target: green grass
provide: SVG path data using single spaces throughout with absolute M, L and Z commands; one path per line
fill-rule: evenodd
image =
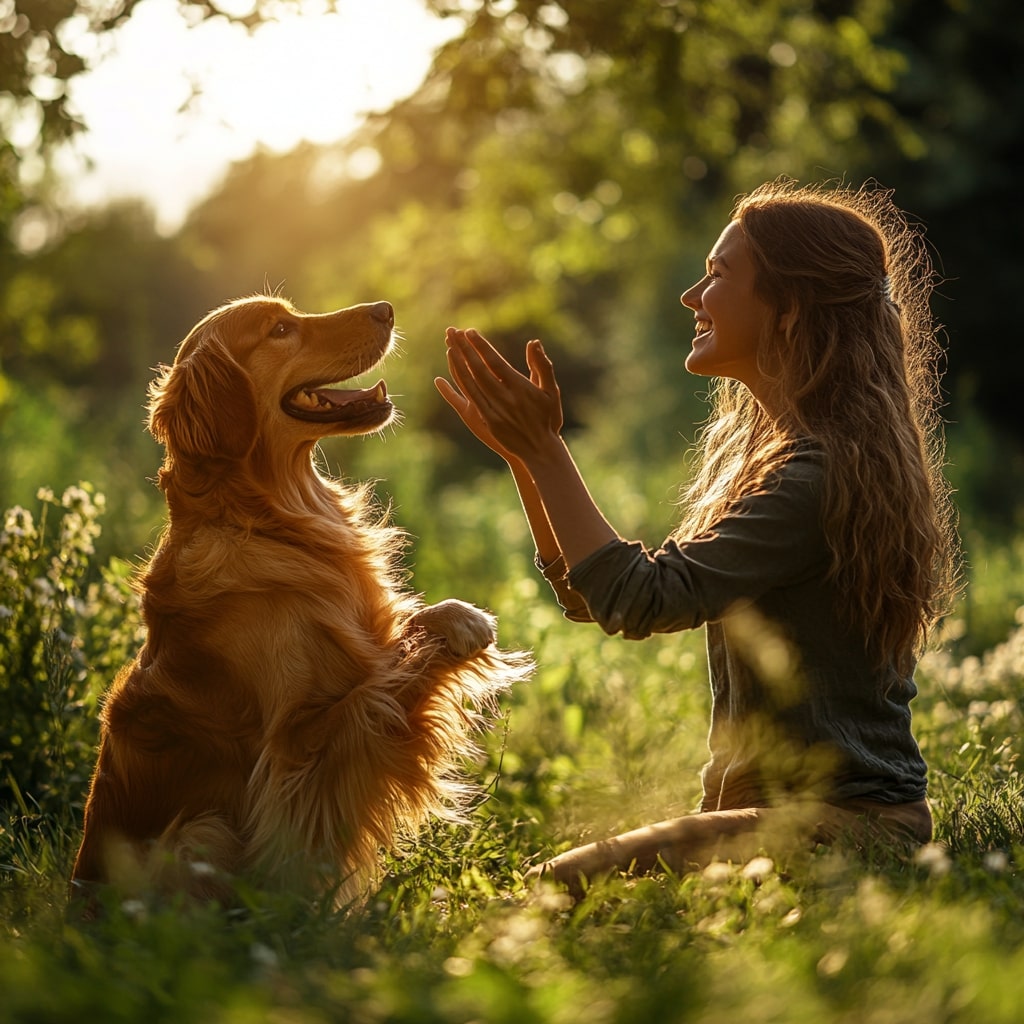
M 552 890 L 524 887 L 528 866 L 579 841 L 688 810 L 696 800 L 708 712 L 702 634 L 631 643 L 564 622 L 533 576 L 521 526 L 486 513 L 489 507 L 515 508 L 511 496 L 487 487 L 444 496 L 431 507 L 443 532 L 446 518 L 477 521 L 474 544 L 496 530 L 507 540 L 484 576 L 470 573 L 473 552 L 454 552 L 449 564 L 430 560 L 431 536 L 421 531 L 418 585 L 488 603 L 500 616 L 502 643 L 533 648 L 540 668 L 534 679 L 510 696 L 474 772 L 485 792 L 468 823 L 434 826 L 388 862 L 385 880 L 363 905 L 341 912 L 278 893 L 246 891 L 236 910 L 152 904 L 110 896 L 102 920 L 85 924 L 66 915 L 65 892 L 93 735 L 95 698 L 110 670 L 98 653 L 134 635 L 133 612 L 115 565 L 98 590 L 68 577 L 65 589 L 89 596 L 64 626 L 76 636 L 63 656 L 22 590 L 19 616 L 0 620 L 21 651 L 21 677 L 0 676 L 6 735 L 19 735 L 9 754 L 0 846 L 0 1022 L 337 1022 L 615 1022 L 779 1023 L 1020 1022 L 1024 995 L 1024 901 L 1021 774 L 1024 626 L 1014 624 L 1006 603 L 1017 585 L 1008 572 L 981 585 L 989 630 L 1002 588 L 1006 638 L 979 655 L 961 643 L 923 663 L 914 721 L 930 767 L 938 844 L 913 863 L 878 856 L 862 861 L 822 849 L 785 863 L 716 866 L 697 876 L 613 880 L 593 887 L 577 906 Z M 21 565 L 51 566 L 49 556 L 76 536 L 51 524 L 51 540 L 20 549 Z M 16 786 L 19 764 L 51 773 L 37 793 Z M 28 656 L 49 637 L 49 656 Z

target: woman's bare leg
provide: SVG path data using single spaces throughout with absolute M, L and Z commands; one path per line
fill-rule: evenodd
M 841 806 L 813 801 L 768 808 L 754 807 L 696 813 L 650 825 L 568 851 L 534 868 L 526 877 L 553 881 L 566 886 L 574 896 L 580 897 L 591 880 L 619 871 L 646 873 L 663 865 L 678 874 L 700 869 L 715 860 L 743 863 L 764 849 L 778 858 L 822 842 L 829 845 L 844 840 L 858 846 L 894 843 L 907 849 L 930 840 L 932 823 L 926 802 L 889 806 L 867 801 L 851 801 Z

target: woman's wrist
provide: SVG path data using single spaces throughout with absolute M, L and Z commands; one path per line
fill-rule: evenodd
M 564 467 L 566 461 L 571 459 L 567 446 L 559 433 L 551 432 L 538 443 L 533 445 L 530 450 L 513 456 L 518 459 L 529 473 L 533 476 L 546 471 L 556 470 L 560 467 Z

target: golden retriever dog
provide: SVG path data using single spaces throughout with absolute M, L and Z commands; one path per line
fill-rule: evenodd
M 150 387 L 149 428 L 166 449 L 158 480 L 168 505 L 168 521 L 154 554 L 138 578 L 147 638 L 137 658 L 120 672 L 103 704 L 99 753 L 85 809 L 83 838 L 73 871 L 73 894 L 99 883 L 188 892 L 201 899 L 230 899 L 232 875 L 308 891 L 334 890 L 339 901 L 355 898 L 376 876 L 381 852 L 435 815 L 456 816 L 474 790 L 458 774 L 499 694 L 530 671 L 528 656 L 496 649 L 494 617 L 457 599 L 428 606 L 408 588 L 400 560 L 404 537 L 373 504 L 368 485 L 351 486 L 323 476 L 314 463 L 314 447 L 323 436 L 376 433 L 395 415 L 383 381 L 367 389 L 345 389 L 340 383 L 375 367 L 392 345 L 394 317 L 389 302 L 366 303 L 323 315 L 305 315 L 278 298 L 260 296 L 230 303 L 200 321 Z

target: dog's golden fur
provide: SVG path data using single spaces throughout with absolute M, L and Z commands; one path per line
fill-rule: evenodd
M 314 466 L 313 449 L 321 436 L 378 431 L 394 415 L 384 387 L 346 391 L 325 386 L 371 369 L 391 346 L 393 315 L 388 303 L 366 304 L 323 315 L 304 315 L 277 298 L 260 297 L 232 302 L 201 321 L 180 345 L 175 361 L 151 386 L 148 426 L 167 451 L 158 481 L 167 499 L 169 522 L 139 582 L 148 637 L 138 657 L 119 674 L 104 704 L 100 749 L 86 807 L 83 838 L 72 875 L 76 882 L 119 882 L 185 889 L 200 897 L 224 897 L 239 872 L 271 885 L 337 889 L 347 899 L 375 875 L 380 851 L 433 815 L 456 812 L 472 790 L 458 780 L 458 769 L 497 694 L 529 671 L 526 656 L 497 651 L 492 616 L 457 600 L 427 607 L 408 587 L 399 560 L 404 536 L 374 507 L 367 488 L 324 478 Z

